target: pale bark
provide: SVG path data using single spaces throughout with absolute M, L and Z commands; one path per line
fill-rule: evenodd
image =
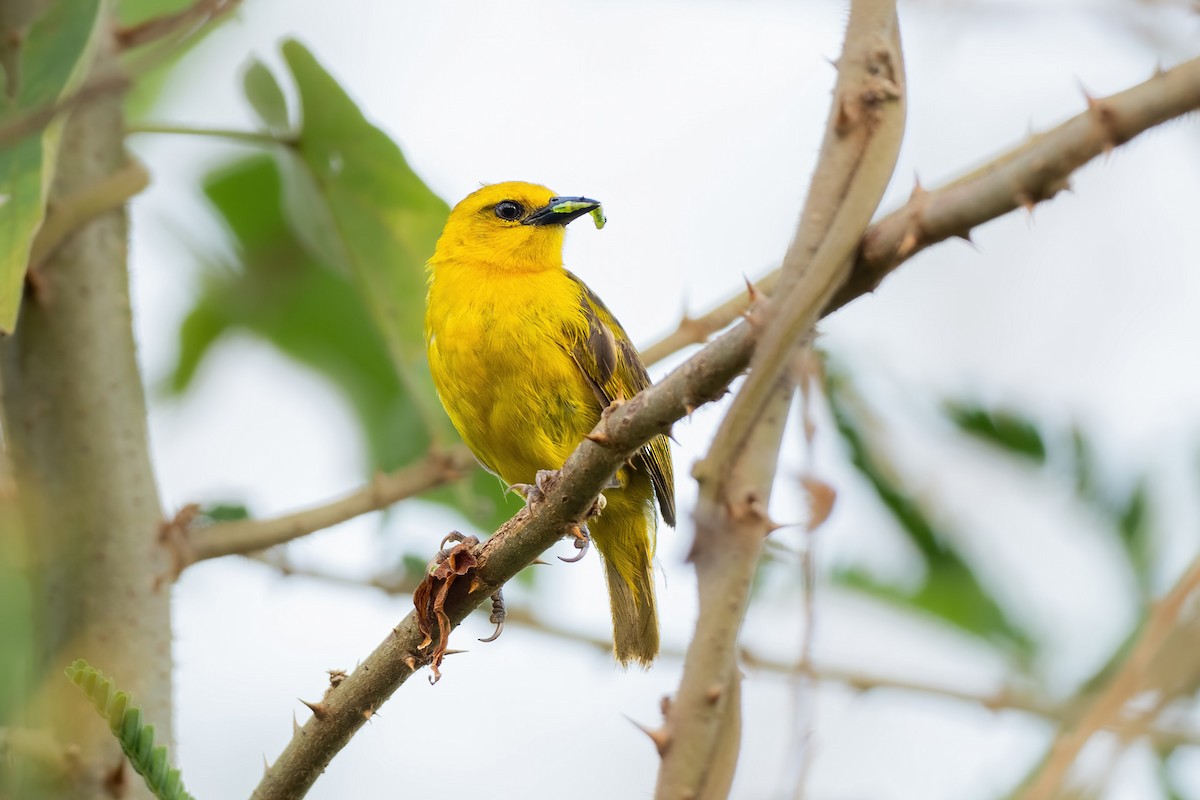
M 44 727 L 73 754 L 64 784 L 45 790 L 51 797 L 72 798 L 149 797 L 142 782 L 127 766 L 116 739 L 79 690 L 63 677 L 63 668 L 81 656 L 112 676 L 157 727 L 159 742 L 171 742 L 171 643 L 167 554 L 159 541 L 160 505 L 149 455 L 145 404 L 132 333 L 127 268 L 128 220 L 123 207 L 97 215 L 67 237 L 38 268 L 27 287 L 15 333 L 0 340 L 4 430 L 18 488 L 32 563 L 38 636 L 35 674 L 42 676 L 26 716 L 30 726 Z M 76 108 L 65 127 L 50 204 L 62 203 L 126 168 L 122 99 L 112 94 Z M 115 62 L 111 38 L 102 43 L 91 73 L 111 72 Z

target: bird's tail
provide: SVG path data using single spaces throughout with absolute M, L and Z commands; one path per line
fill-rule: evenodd
M 634 664 L 644 667 L 649 666 L 659 652 L 659 634 L 652 561 L 654 548 L 655 516 L 649 480 L 643 475 L 636 476 L 632 486 L 613 491 L 605 497 L 609 501 L 601 516 L 589 523 L 592 539 L 603 558 L 613 623 L 614 655 L 617 662 L 624 667 Z M 641 498 L 637 478 L 644 478 L 650 502 Z

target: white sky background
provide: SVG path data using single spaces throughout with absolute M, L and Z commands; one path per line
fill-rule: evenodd
M 277 40 L 295 35 L 308 45 L 373 119 L 399 141 L 415 169 L 451 203 L 483 182 L 523 178 L 603 200 L 610 224 L 600 233 L 583 221 L 568 236 L 566 262 L 607 301 L 639 344 L 673 328 L 684 305 L 701 311 L 777 261 L 791 235 L 821 135 L 846 10 L 833 2 L 441 2 L 247 0 L 242 15 L 199 48 L 155 120 L 219 127 L 250 127 L 239 71 L 251 53 L 277 66 Z M 953 242 L 919 255 L 877 292 L 823 324 L 826 346 L 855 368 L 870 396 L 905 419 L 931 417 L 930 402 L 954 394 L 1013 404 L 1051 423 L 1082 422 L 1121 475 L 1157 465 L 1160 528 L 1172 534 L 1163 582 L 1171 580 L 1196 546 L 1195 465 L 1200 421 L 1200 274 L 1195 237 L 1200 196 L 1200 127 L 1194 118 L 1154 132 L 1078 174 L 1073 193 L 976 231 L 977 251 Z M 409 682 L 334 762 L 310 797 L 465 795 L 485 787 L 496 797 L 650 797 L 659 759 L 625 716 L 656 724 L 659 698 L 677 687 L 680 662 L 664 658 L 649 673 L 620 673 L 599 653 L 511 627 L 494 645 L 473 642 L 489 627 L 477 616 L 451 640 L 472 653 L 448 659 L 442 683 Z M 1185 3 L 908 3 L 900 6 L 910 94 L 908 132 L 885 209 L 906 199 L 914 172 L 930 188 L 1083 108 L 1080 84 L 1097 95 L 1117 91 L 1200 51 L 1200 22 Z M 189 787 L 198 797 L 244 797 L 290 737 L 297 697 L 318 699 L 329 667 L 353 668 L 409 609 L 409 600 L 272 575 L 260 566 L 229 559 L 189 569 L 176 589 L 178 752 Z M 960 442 L 934 441 L 910 421 L 894 432 L 906 469 L 995 566 L 987 576 L 1050 648 L 1038 670 L 1055 690 L 1067 691 L 1123 638 L 1134 617 L 1120 560 L 1062 491 L 1032 475 L 1014 475 Z M 292 510 L 359 485 L 364 454 L 354 423 L 332 389 L 257 342 L 239 337 L 223 342 L 184 403 L 152 405 L 153 440 L 165 505 L 240 497 L 260 516 Z M 818 694 L 808 798 L 988 798 L 1000 795 L 1040 756 L 1050 730 L 1029 717 L 889 691 L 855 698 L 835 687 Z M 197 269 L 187 248 L 221 241 L 195 187 L 197 175 L 238 148 L 196 139 L 140 136 L 133 142 L 155 184 L 134 206 L 135 305 L 142 360 L 152 387 L 167 374 Z M 817 657 L 829 663 L 983 690 L 1005 673 L 990 651 L 932 624 L 916 624 L 826 590 L 818 597 Z M 816 469 L 839 486 L 839 508 L 819 537 L 823 561 L 854 558 L 899 581 L 915 581 L 916 564 L 833 449 L 824 419 Z M 794 692 L 782 679 L 748 670 L 744 745 L 735 798 L 782 797 L 797 763 Z M 378 514 L 318 535 L 294 548 L 296 558 L 342 574 L 366 574 L 401 541 L 420 541 L 430 554 L 446 529 L 463 526 L 452 514 L 409 504 L 385 521 Z M 609 622 L 597 558 L 544 568 L 542 600 L 548 619 L 603 635 Z M 680 558 L 691 535 L 686 525 L 660 537 L 662 615 L 667 647 L 684 647 L 694 619 L 694 580 Z M 752 609 L 745 637 L 763 653 L 795 655 L 802 630 L 798 595 L 773 596 L 794 609 Z M 676 427 L 678 489 L 684 521 L 695 489 L 686 477 L 720 417 L 711 409 Z M 1150 760 L 1138 752 L 1118 764 L 1108 799 L 1150 797 Z M 774 515 L 798 520 L 804 512 L 791 481 L 803 465 L 795 439 L 784 458 Z M 1200 761 L 1180 759 L 1179 770 L 1200 793 Z

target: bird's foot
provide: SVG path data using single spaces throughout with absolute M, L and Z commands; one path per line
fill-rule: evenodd
M 447 544 L 451 542 L 457 544 L 461 543 L 466 544 L 469 548 L 473 548 L 480 543 L 478 537 L 469 535 L 465 535 L 458 531 L 452 531 L 444 537 L 439 546 L 439 551 L 434 560 L 434 564 L 439 564 L 445 561 L 449 556 L 453 548 L 448 549 Z
M 506 617 L 506 609 L 502 589 L 498 589 L 491 596 L 492 606 L 492 610 L 488 620 L 496 626 L 494 633 L 490 637 L 478 639 L 481 642 L 486 643 L 494 641 L 500 636 L 503 630 Z
M 535 484 L 527 484 L 519 483 L 510 485 L 509 490 L 515 492 L 520 495 L 531 509 L 542 501 L 549 490 L 550 484 L 558 475 L 558 470 L 538 470 L 535 476 Z
M 580 552 L 572 558 L 559 557 L 562 562 L 573 563 L 580 561 L 586 554 L 590 546 L 590 533 L 585 522 L 573 527 L 570 532 L 574 539 L 574 546 Z M 607 501 L 604 495 L 600 493 L 585 516 L 585 520 L 593 519 L 599 516 L 606 506 Z
M 579 551 L 578 554 L 570 558 L 559 556 L 560 560 L 566 563 L 574 563 L 580 561 L 586 554 L 590 547 L 590 535 L 586 525 L 582 523 L 572 527 L 570 532 L 574 539 L 574 546 Z

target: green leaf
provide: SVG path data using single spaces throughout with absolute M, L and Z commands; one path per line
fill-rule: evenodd
M 426 362 L 423 328 L 426 264 L 450 209 L 410 168 L 400 149 L 385 133 L 370 123 L 341 87 L 302 44 L 290 40 L 283 45 L 283 54 L 296 84 L 301 106 L 301 126 L 288 171 L 289 210 L 297 230 L 318 256 L 349 270 L 425 425 L 436 438 L 449 442 L 456 437 L 437 400 Z
M 1139 480 L 1120 509 L 1117 514 L 1117 529 L 1121 542 L 1127 553 L 1142 590 L 1144 598 L 1148 598 L 1153 585 L 1155 562 L 1155 545 L 1150 517 L 1147 481 L 1143 478 Z
M 43 13 L 32 20 L 26 29 L 4 31 L 5 49 L 6 94 L 0 95 L 0 127 L 24 114 L 48 107 L 77 88 L 86 73 L 102 18 L 100 0 L 59 0 L 42 6 Z M 61 117 L 42 130 L 0 147 L 0 334 L 11 332 L 15 326 L 33 239 L 42 224 L 62 127 Z
M 845 586 L 906 609 L 932 615 L 962 630 L 1009 648 L 1024 662 L 1033 654 L 1034 645 L 1028 635 L 1016 625 L 979 580 L 971 566 L 954 548 L 955 537 L 940 529 L 902 484 L 889 464 L 886 453 L 869 435 L 874 426 L 866 421 L 862 404 L 845 373 L 828 367 L 826 388 L 836 423 L 853 465 L 866 480 L 924 561 L 926 569 L 924 580 L 918 591 L 910 592 L 882 583 L 864 571 L 853 567 L 835 572 L 834 579 Z
M 1075 491 L 1078 497 L 1088 503 L 1095 504 L 1102 494 L 1097 485 L 1096 466 L 1096 457 L 1094 447 L 1084 431 L 1076 425 L 1072 427 L 1071 435 L 1072 451 L 1072 463 L 1074 474 Z
M 153 725 L 143 725 L 141 709 L 129 706 L 129 694 L 117 691 L 113 682 L 82 659 L 78 659 L 65 670 L 66 677 L 83 690 L 101 716 L 107 720 L 111 731 L 117 736 L 122 748 L 135 771 L 142 776 L 152 793 L 160 800 L 195 800 L 184 788 L 177 770 L 168 769 L 169 757 L 165 746 L 155 746 L 155 734 Z
M 1175 751 L 1173 748 L 1166 748 L 1158 747 L 1156 755 L 1156 772 L 1162 793 L 1162 797 L 1166 800 L 1187 800 L 1187 796 L 1182 792 L 1180 784 L 1169 763 Z
M 269 132 L 281 137 L 287 137 L 291 132 L 287 102 L 282 90 L 272 74 L 262 63 L 254 58 L 246 69 L 243 80 L 246 97 Z
M 945 410 L 948 416 L 960 429 L 986 443 L 1042 464 L 1046 458 L 1046 448 L 1042 437 L 1036 426 L 1029 420 L 1010 411 L 987 409 L 980 406 L 952 401 L 945 404 Z
M 402 570 L 407 579 L 413 583 L 418 583 L 426 577 L 427 569 L 427 559 L 415 554 L 407 553 L 402 556 Z
M 325 376 L 341 390 L 362 423 L 371 456 L 370 469 L 390 470 L 417 459 L 427 451 L 430 439 L 398 379 L 386 349 L 357 290 L 347 275 L 317 261 L 295 238 L 281 208 L 282 181 L 278 166 L 269 156 L 255 156 L 209 176 L 203 190 L 230 229 L 240 261 L 238 269 L 214 268 L 208 270 L 201 297 L 184 322 L 179 361 L 171 384 L 178 390 L 185 388 L 208 349 L 229 329 L 247 330 L 272 343 L 289 356 Z
M 1127 476 L 1120 483 L 1133 484 L 1130 489 L 1112 488 L 1098 477 L 1099 465 L 1095 449 L 1083 431 L 1077 427 L 1072 430 L 1074 480 L 1077 496 L 1085 503 L 1107 518 L 1129 559 L 1130 567 L 1138 582 L 1143 602 L 1147 602 L 1153 593 L 1158 554 L 1150 509 L 1148 479 L 1144 476 L 1132 481 Z
M 244 504 L 236 503 L 220 503 L 204 506 L 201 510 L 200 515 L 206 523 L 214 524 L 221 522 L 229 522 L 247 519 L 251 516 L 248 509 Z
M 122 26 L 130 26 L 138 24 L 160 17 L 180 12 L 195 4 L 195 0 L 119 0 L 117 7 L 118 20 Z

